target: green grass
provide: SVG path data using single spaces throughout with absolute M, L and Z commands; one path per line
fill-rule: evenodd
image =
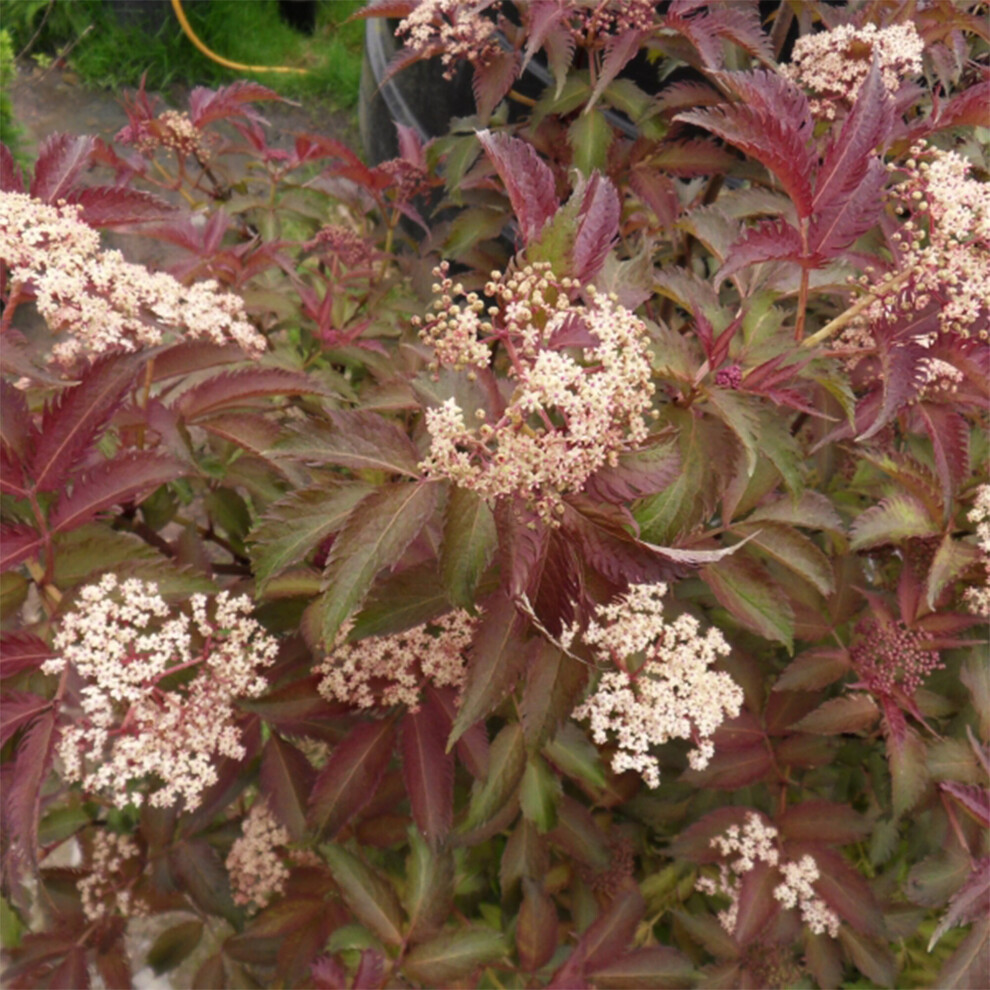
M 292 65 L 310 70 L 307 76 L 259 72 L 248 75 L 288 97 L 323 97 L 342 109 L 356 105 L 359 86 L 364 22 L 346 22 L 349 16 L 364 5 L 358 0 L 322 0 L 318 5 L 315 31 L 310 37 L 295 30 L 280 18 L 276 0 L 186 0 L 183 7 L 194 31 L 208 48 L 227 59 L 258 66 Z M 30 56 L 55 56 L 74 42 L 78 42 L 68 55 L 68 64 L 90 85 L 116 88 L 137 86 L 146 71 L 148 89 L 161 89 L 176 83 L 219 86 L 246 75 L 222 67 L 197 51 L 183 33 L 169 6 L 155 31 L 120 25 L 110 5 L 100 0 L 55 0 L 39 37 L 31 49 Z M 48 0 L 0 0 L 0 19 L 12 36 L 15 52 L 25 46 L 45 16 Z

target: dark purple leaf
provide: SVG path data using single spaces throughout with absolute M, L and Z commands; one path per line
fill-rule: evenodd
M 50 527 L 53 532 L 63 532 L 77 528 L 103 510 L 126 501 L 134 500 L 139 494 L 146 493 L 187 473 L 185 465 L 175 459 L 150 451 L 129 451 L 88 472 L 73 483 L 71 494 L 62 497 L 50 519 Z
M 0 143 L 0 191 L 20 193 L 24 191 L 22 172 L 6 144 Z
M 759 860 L 742 878 L 739 895 L 738 915 L 734 936 L 740 945 L 747 945 L 760 937 L 771 923 L 774 916 L 780 909 L 780 903 L 774 898 L 773 891 L 780 881 L 780 875 L 777 869 Z
M 42 639 L 30 633 L 19 631 L 4 632 L 0 638 L 0 678 L 10 677 L 23 671 L 36 669 L 46 660 L 53 657 L 54 653 Z
M 92 227 L 103 228 L 118 227 L 166 220 L 177 212 L 177 207 L 149 192 L 117 186 L 100 186 L 81 189 L 71 195 L 69 201 L 83 207 L 81 219 Z
M 401 739 L 402 771 L 414 819 L 425 838 L 435 846 L 441 844 L 449 833 L 453 816 L 454 758 L 444 749 L 451 724 L 446 715 L 433 698 L 427 697 L 416 712 L 408 712 L 402 720 Z
M 79 174 L 89 164 L 95 145 L 95 138 L 89 136 L 52 133 L 42 143 L 29 191 L 32 196 L 47 203 L 55 203 L 58 199 L 65 198 Z
M 635 950 L 604 966 L 596 968 L 591 977 L 595 985 L 606 990 L 677 990 L 695 985 L 695 971 L 689 959 L 674 948 L 663 946 L 651 946 Z
M 487 122 L 495 109 L 512 87 L 521 70 L 521 59 L 516 51 L 500 51 L 482 66 L 475 67 L 472 77 L 472 87 L 477 109 L 478 116 L 482 122 Z
M 808 143 L 813 131 L 813 122 L 806 97 L 795 85 L 781 76 L 763 70 L 750 73 L 727 73 L 722 77 L 739 95 L 741 102 L 679 114 L 675 119 L 707 129 L 762 163 L 778 179 L 797 209 L 799 219 L 811 216 L 813 199 L 810 178 L 816 166 L 815 156 Z
M 725 260 L 716 274 L 714 284 L 717 288 L 731 275 L 748 266 L 769 261 L 799 261 L 802 255 L 801 239 L 798 231 L 784 220 L 777 221 L 765 221 L 745 233 L 742 238 L 730 247 Z
M 282 97 L 272 90 L 258 83 L 246 80 L 240 80 L 214 91 L 203 87 L 194 87 L 189 98 L 189 113 L 194 124 L 199 128 L 217 120 L 242 117 L 252 121 L 263 122 L 263 118 L 247 104 L 254 102 L 267 101 L 284 102 Z
M 308 375 L 279 368 L 249 368 L 241 370 L 225 372 L 197 384 L 183 392 L 175 403 L 175 407 L 188 422 L 223 409 L 229 409 L 268 405 L 260 400 L 290 395 L 333 395 L 333 391 Z
M 274 815 L 287 829 L 292 839 L 298 841 L 303 837 L 306 827 L 306 812 L 309 794 L 314 781 L 315 770 L 303 753 L 284 739 L 273 733 L 264 747 L 260 772 L 260 792 L 267 800 L 268 805 Z
M 963 784 L 953 781 L 945 781 L 939 785 L 941 789 L 949 794 L 978 822 L 985 828 L 990 828 L 990 792 L 984 787 Z
M 60 489 L 76 464 L 88 454 L 91 446 L 123 399 L 128 388 L 136 383 L 137 359 L 131 356 L 113 356 L 96 361 L 83 375 L 78 385 L 62 390 L 54 402 L 45 408 L 41 431 L 30 462 L 30 470 L 38 491 L 56 491 Z
M 56 726 L 56 710 L 50 708 L 38 716 L 21 737 L 16 753 L 12 780 L 5 788 L 3 796 L 4 819 L 9 841 L 16 850 L 16 854 L 33 872 L 37 866 L 41 790 L 50 770 L 58 734 Z
M 447 745 L 448 750 L 467 729 L 490 714 L 501 702 L 522 672 L 525 662 L 525 652 L 522 648 L 522 637 L 526 623 L 511 601 L 504 594 L 498 594 L 486 600 L 483 607 L 483 618 L 470 648 L 467 670 L 467 680 Z
M 620 212 L 618 194 L 612 182 L 595 171 L 588 180 L 581 178 L 572 195 L 575 199 L 580 199 L 577 228 L 572 251 L 573 276 L 586 283 L 592 281 L 602 267 L 606 257 L 618 235 Z
M 888 180 L 887 170 L 879 159 L 873 158 L 869 163 L 862 179 L 849 193 L 838 197 L 817 211 L 809 232 L 809 251 L 825 261 L 834 258 L 875 225 L 883 212 L 883 192 Z
M 14 387 L 8 379 L 0 379 L 0 440 L 18 460 L 26 461 L 30 451 L 36 441 L 36 433 L 24 392 Z
M 397 726 L 393 719 L 382 719 L 374 722 L 358 724 L 333 750 L 315 782 L 310 799 L 308 818 L 310 823 L 323 837 L 331 838 L 373 798 L 393 753 Z
M 34 530 L 25 526 L 16 526 L 0 525 L 0 573 L 9 570 L 25 560 L 36 555 L 44 545 L 42 537 Z
M 522 877 L 523 899 L 519 909 L 516 931 L 516 946 L 521 967 L 528 972 L 534 972 L 549 962 L 557 946 L 558 940 L 557 928 L 558 918 L 553 900 L 545 891 L 539 881 L 526 877 Z
M 4 745 L 19 729 L 29 725 L 39 716 L 52 707 L 52 700 L 31 693 L 19 691 L 9 691 L 4 696 L 0 705 L 0 746 Z
M 492 161 L 506 188 L 512 208 L 520 224 L 524 245 L 535 239 L 547 221 L 557 212 L 558 206 L 553 175 L 549 167 L 540 159 L 532 145 L 524 141 L 501 134 L 483 130 L 478 132 L 479 140 Z

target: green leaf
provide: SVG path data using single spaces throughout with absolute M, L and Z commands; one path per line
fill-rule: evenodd
M 885 544 L 897 543 L 912 537 L 927 537 L 937 535 L 941 529 L 930 515 L 924 503 L 912 495 L 899 494 L 883 500 L 880 504 L 867 509 L 857 517 L 852 526 L 850 548 L 854 551 Z
M 757 547 L 770 557 L 808 582 L 823 596 L 829 595 L 834 589 L 832 569 L 828 558 L 810 539 L 786 524 L 764 521 L 759 523 L 745 523 L 734 525 L 732 531 L 742 537 L 751 536 L 750 547 Z
M 671 947 L 653 946 L 636 950 L 605 966 L 597 968 L 591 975 L 595 985 L 607 990 L 680 990 L 695 986 L 698 975 L 689 959 Z
M 556 825 L 556 809 L 562 790 L 561 780 L 549 767 L 544 759 L 537 754 L 531 754 L 527 762 L 520 790 L 520 803 L 524 817 L 535 825 L 540 832 L 545 833 Z
M 791 691 L 796 690 L 811 691 L 820 689 L 840 679 L 850 670 L 851 664 L 847 653 L 843 648 L 813 648 L 800 654 L 781 672 L 773 686 L 773 691 Z
M 401 909 L 394 888 L 386 879 L 344 848 L 333 843 L 319 847 L 346 903 L 360 922 L 380 937 L 386 944 L 397 945 L 402 944 L 402 932 Z
M 543 747 L 543 752 L 550 761 L 569 777 L 576 780 L 581 780 L 599 789 L 605 789 L 607 784 L 599 751 L 576 723 L 567 721 L 552 740 Z
M 504 807 L 516 793 L 526 762 L 526 753 L 522 728 L 517 722 L 506 724 L 491 743 L 488 776 L 484 782 L 475 782 L 466 819 L 459 831 L 467 831 L 488 821 Z
M 452 603 L 462 608 L 471 608 L 475 602 L 475 593 L 479 579 L 493 557 L 497 537 L 494 517 L 485 500 L 471 490 L 453 487 L 447 506 L 440 555 L 440 569 L 444 585 Z
M 581 113 L 568 128 L 568 142 L 572 150 L 572 163 L 586 178 L 595 170 L 605 174 L 607 163 L 608 151 L 614 137 L 614 132 L 602 112 L 596 109 L 588 113 Z
M 930 566 L 925 585 L 926 601 L 930 609 L 934 610 L 939 596 L 945 587 L 960 576 L 979 559 L 979 553 L 976 547 L 953 539 L 950 533 L 945 533 Z
M 194 838 L 172 845 L 168 851 L 168 861 L 171 871 L 181 884 L 184 891 L 205 912 L 225 918 L 236 927 L 241 921 L 242 911 L 234 904 L 230 890 L 228 875 L 215 850 L 204 838 Z
M 409 922 L 407 929 L 407 939 L 414 944 L 441 929 L 448 916 L 453 902 L 454 888 L 454 860 L 449 850 L 434 850 L 422 837 L 417 829 L 412 825 L 408 831 L 410 851 L 405 862 L 406 885 L 402 899 Z
M 793 652 L 794 614 L 782 590 L 773 582 L 767 572 L 752 561 L 733 556 L 702 568 L 700 574 L 719 601 L 740 624 L 765 638 L 785 644 L 789 652 Z
M 341 624 L 362 602 L 379 572 L 384 568 L 396 563 L 433 513 L 437 497 L 437 485 L 429 482 L 419 483 L 399 483 L 383 486 L 366 497 L 351 513 L 336 539 L 324 573 L 325 590 L 319 601 L 325 649 L 332 649 L 336 634 Z
M 519 911 L 515 937 L 517 951 L 521 967 L 528 972 L 534 972 L 551 960 L 558 943 L 558 916 L 553 900 L 544 890 L 541 882 L 525 876 L 522 880 L 523 898 Z
M 858 969 L 872 981 L 882 987 L 891 987 L 896 986 L 897 965 L 895 959 L 886 947 L 857 933 L 846 924 L 839 929 L 839 939 Z
M 828 735 L 857 732 L 870 728 L 877 720 L 880 714 L 876 704 L 870 695 L 862 693 L 843 696 L 827 701 L 791 726 L 792 730 L 817 734 Z
M 336 486 L 319 485 L 298 490 L 271 506 L 250 535 L 250 554 L 259 592 L 263 592 L 270 580 L 287 569 L 303 563 L 309 554 L 326 538 L 341 528 L 356 505 L 372 491 L 371 487 L 359 482 Z
M 506 223 L 505 211 L 492 209 L 485 207 L 469 207 L 459 213 L 450 226 L 442 251 L 444 258 L 457 258 L 480 242 L 497 237 Z
M 798 498 L 784 497 L 760 506 L 749 515 L 746 522 L 751 523 L 764 520 L 779 522 L 801 527 L 839 533 L 844 531 L 842 521 L 828 497 L 817 491 L 806 491 Z
M 531 749 L 539 749 L 557 730 L 573 709 L 588 678 L 588 666 L 569 656 L 551 643 L 542 639 L 536 641 L 530 656 L 520 703 L 520 717 L 524 730 L 527 746 Z
M 990 986 L 990 922 L 985 918 L 976 923 L 953 954 L 944 964 L 934 985 L 945 990 L 955 990 L 955 988 L 976 988 Z
M 502 934 L 486 928 L 476 928 L 439 936 L 412 949 L 404 959 L 401 968 L 403 975 L 427 987 L 443 987 L 470 974 L 483 965 L 494 962 L 502 957 L 506 948 Z
M 448 752 L 464 732 L 495 709 L 512 687 L 524 667 L 527 653 L 521 642 L 525 623 L 512 602 L 502 593 L 487 600 L 482 621 L 470 650 L 467 671 L 467 681 L 447 745 Z
M 330 424 L 311 418 L 278 444 L 276 451 L 279 455 L 322 465 L 339 465 L 354 471 L 371 470 L 391 475 L 400 474 L 419 479 L 420 473 L 418 467 L 419 455 L 414 445 L 395 423 L 376 413 L 363 410 L 328 411 Z
M 722 483 L 733 463 L 733 452 L 738 449 L 728 429 L 717 418 L 697 416 L 677 409 L 666 417 L 679 429 L 679 443 L 681 470 L 676 479 L 662 492 L 644 499 L 634 508 L 634 517 L 640 526 L 642 539 L 657 544 L 674 544 L 679 537 L 692 530 L 713 512 L 722 488 Z
M 741 443 L 745 452 L 747 469 L 747 475 L 752 476 L 759 454 L 761 419 L 754 399 L 730 390 L 713 388 L 706 393 L 707 400 L 716 413 L 735 435 Z
M 173 969 L 189 956 L 200 942 L 204 928 L 203 923 L 197 920 L 191 920 L 171 927 L 162 932 L 148 951 L 146 961 L 158 975 Z
M 887 751 L 891 774 L 893 810 L 896 819 L 916 805 L 930 781 L 926 760 L 926 748 L 919 734 L 909 727 L 902 733 L 889 732 L 887 736 Z

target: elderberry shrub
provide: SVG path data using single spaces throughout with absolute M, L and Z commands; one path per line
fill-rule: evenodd
M 977 5 L 640 3 L 462 4 L 386 0 L 364 11 L 397 18 L 407 60 L 439 58 L 443 72 L 472 63 L 474 111 L 430 143 L 400 125 L 395 159 L 373 166 L 325 135 L 273 135 L 259 105 L 277 96 L 254 82 L 191 92 L 187 109 L 163 109 L 143 90 L 127 99 L 130 123 L 112 144 L 61 134 L 45 143 L 29 179 L 1 152 L 2 458 L 3 921 L 9 986 L 129 986 L 146 963 L 183 986 L 987 986 L 988 696 L 985 649 L 990 549 L 987 151 L 974 128 L 987 120 L 986 34 Z M 527 60 L 541 57 L 547 82 L 517 87 Z

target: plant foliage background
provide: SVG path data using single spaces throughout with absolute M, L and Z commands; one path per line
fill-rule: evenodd
M 127 987 L 145 962 L 194 986 L 754 987 L 987 986 L 990 694 L 985 663 L 990 496 L 987 476 L 988 36 L 984 5 L 972 3 L 756 4 L 460 4 L 381 1 L 364 13 L 401 19 L 402 62 L 439 56 L 451 72 L 470 60 L 478 112 L 427 145 L 400 128 L 401 157 L 374 167 L 320 134 L 272 135 L 262 113 L 275 94 L 252 82 L 193 92 L 182 112 L 129 96 L 130 125 L 114 143 L 55 135 L 26 175 L 2 152 L 3 921 L 10 987 Z M 168 272 L 128 264 L 97 232 L 169 245 Z M 128 959 L 125 939 L 136 917 L 162 919 L 146 959 Z M 523 66 L 539 54 L 550 82 L 528 96 Z

